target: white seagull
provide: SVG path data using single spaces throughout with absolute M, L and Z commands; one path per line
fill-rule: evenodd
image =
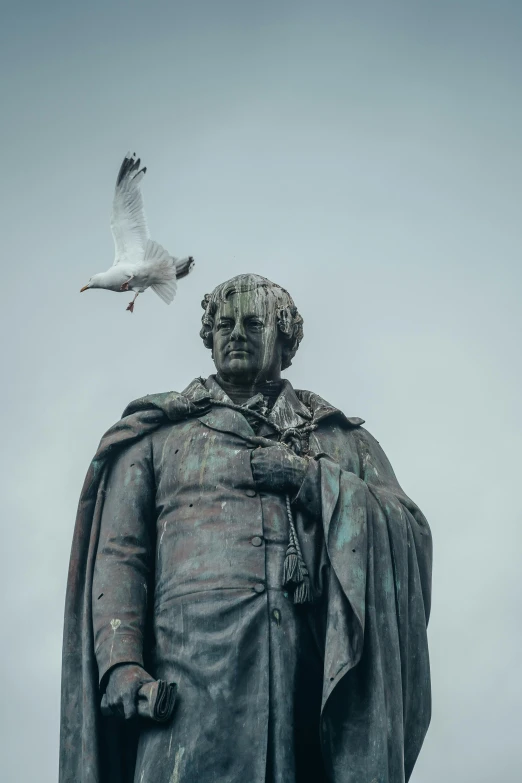
M 170 304 L 174 298 L 177 286 L 177 279 L 184 277 L 191 271 L 195 263 L 192 256 L 181 259 L 174 258 L 158 243 L 150 239 L 141 196 L 140 184 L 146 172 L 146 167 L 140 169 L 140 159 L 133 154 L 128 153 L 121 165 L 116 184 L 111 217 L 111 225 L 115 246 L 115 257 L 113 265 L 109 270 L 93 275 L 85 286 L 81 288 L 81 292 L 91 289 L 100 288 L 119 292 L 132 290 L 136 294 L 126 309 L 133 312 L 137 296 L 149 287 L 166 303 Z

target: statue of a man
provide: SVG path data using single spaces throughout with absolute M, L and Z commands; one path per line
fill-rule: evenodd
M 74 537 L 66 607 L 62 704 L 61 783 L 403 783 L 409 778 L 430 722 L 430 684 L 426 628 L 430 603 L 431 539 L 428 524 L 415 504 L 404 494 L 382 449 L 357 418 L 350 418 L 312 392 L 295 390 L 280 372 L 289 366 L 302 338 L 302 320 L 288 292 L 260 276 L 249 274 L 232 278 L 204 298 L 201 337 L 211 351 L 217 372 L 206 380 L 196 379 L 181 393 L 159 394 L 135 400 L 103 438 L 84 485 Z M 167 723 L 143 717 L 139 707 L 143 689 L 158 681 L 178 684 L 173 717 Z

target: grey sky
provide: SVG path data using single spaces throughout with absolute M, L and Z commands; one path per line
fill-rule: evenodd
M 521 625 L 520 395 L 522 136 L 522 6 L 518 1 L 312 2 L 305 0 L 149 2 L 17 2 L 2 5 L 0 29 L 3 290 L 1 307 L 4 365 L 2 501 L 4 509 L 2 582 L 3 612 L 2 780 L 53 783 L 57 768 L 60 654 L 64 590 L 75 509 L 85 470 L 101 435 L 131 399 L 152 392 L 183 388 L 193 377 L 211 373 L 211 361 L 198 336 L 202 294 L 236 273 L 252 270 L 289 288 L 305 319 L 305 339 L 288 376 L 297 387 L 313 389 L 352 415 L 363 417 L 388 454 L 403 486 L 429 517 L 435 540 L 434 603 L 430 628 L 435 716 L 411 783 L 516 780 L 520 769 Z M 169 308 L 150 292 L 139 298 L 134 316 L 124 311 L 129 297 L 103 292 L 78 293 L 90 276 L 113 262 L 108 218 L 115 177 L 123 155 L 132 147 L 149 167 L 142 188 L 152 236 L 177 255 L 193 254 L 198 264 Z

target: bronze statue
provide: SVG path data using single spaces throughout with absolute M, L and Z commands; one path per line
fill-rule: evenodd
M 84 483 L 73 543 L 65 617 L 62 707 L 61 783 L 402 783 L 409 779 L 430 720 L 430 682 L 426 628 L 430 606 L 431 538 L 428 524 L 416 505 L 404 494 L 381 447 L 356 418 L 350 418 L 312 392 L 295 390 L 280 374 L 290 364 L 302 338 L 302 320 L 288 292 L 264 278 L 250 274 L 232 278 L 204 298 L 201 337 L 213 356 L 217 375 L 193 381 L 183 392 L 151 395 L 132 402 L 102 440 Z

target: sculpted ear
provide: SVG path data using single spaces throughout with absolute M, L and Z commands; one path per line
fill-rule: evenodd
M 281 370 L 287 369 L 290 363 L 289 358 L 290 350 L 292 343 L 292 334 L 293 330 L 292 317 L 288 307 L 278 308 L 277 315 L 277 323 L 279 334 L 279 338 L 281 345 Z
M 293 330 L 293 318 L 289 307 L 278 308 L 277 316 L 277 320 L 280 331 L 287 337 L 291 337 Z
M 294 304 L 277 309 L 277 319 L 278 327 L 283 336 L 283 345 L 282 370 L 287 369 L 291 364 L 303 336 L 303 320 Z
M 200 331 L 200 335 L 206 347 L 212 350 L 213 344 L 213 337 L 212 333 L 214 325 L 214 317 L 216 309 L 216 306 L 211 303 L 211 294 L 205 294 L 204 298 L 200 304 L 205 311 L 202 317 L 202 327 Z

